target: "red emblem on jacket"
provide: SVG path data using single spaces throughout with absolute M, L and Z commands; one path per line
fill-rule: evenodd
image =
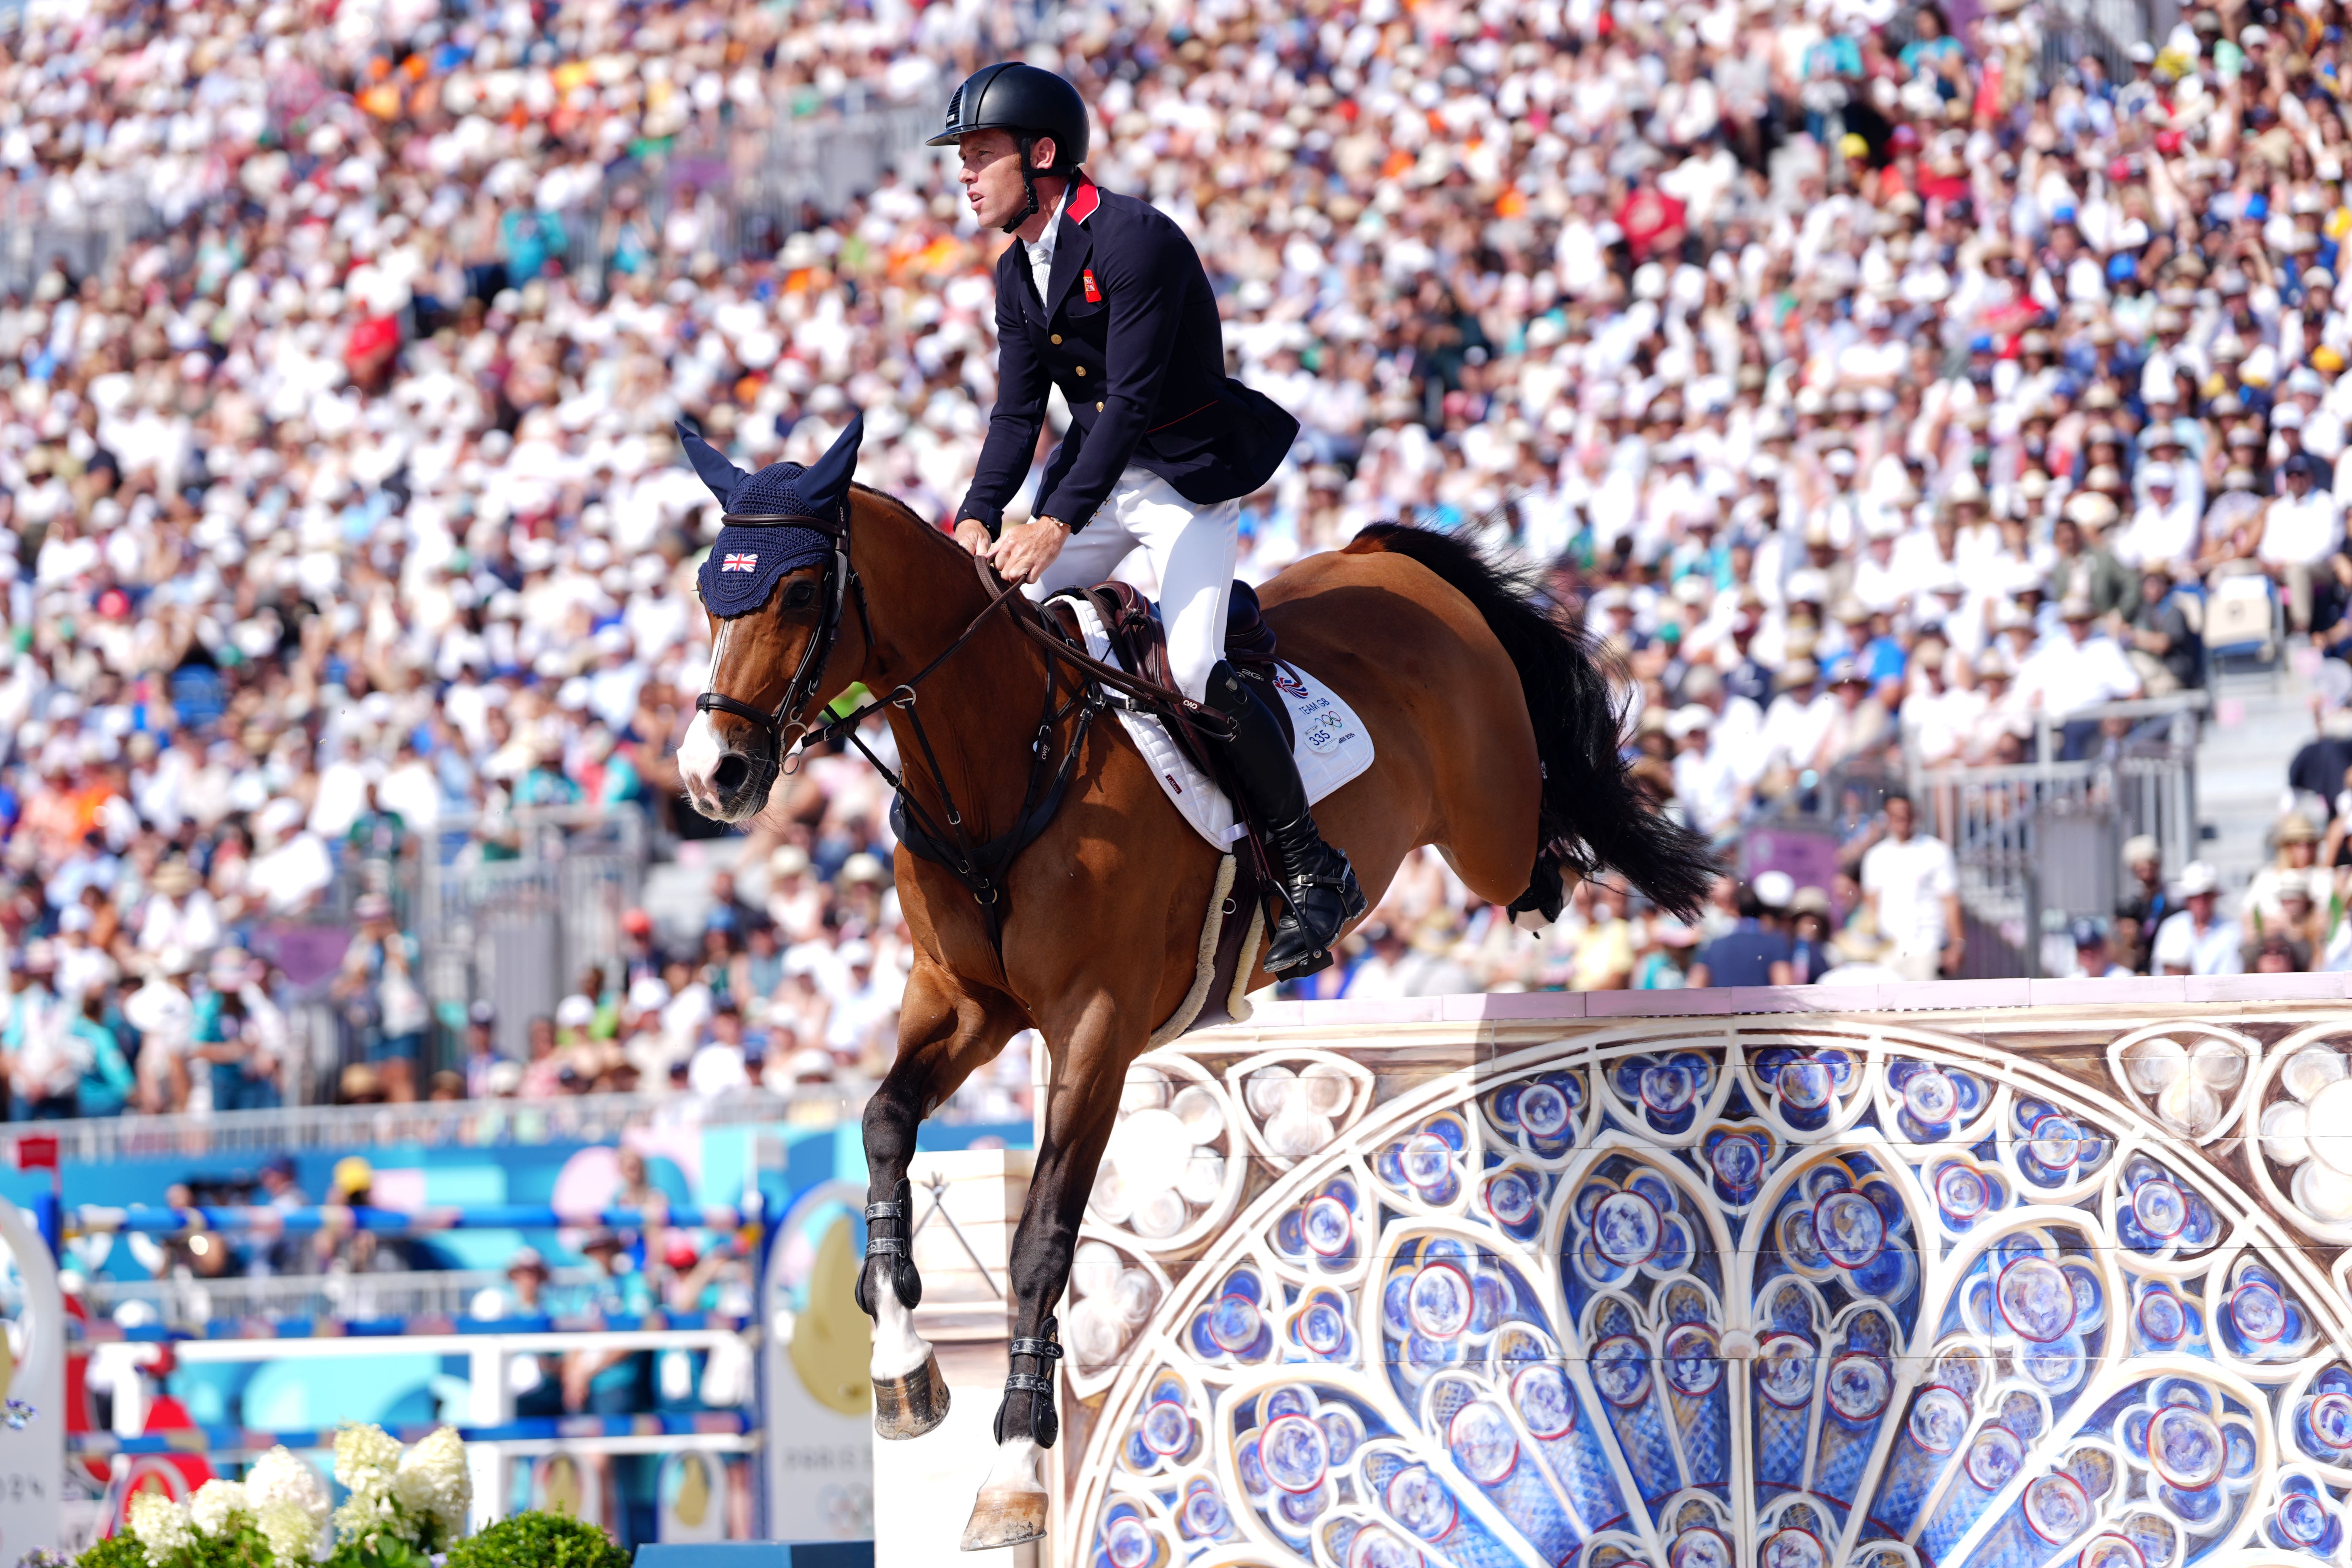
M 1085 297 L 1088 303 L 1101 303 L 1102 295 L 1091 268 L 1082 270 L 1082 280 Z

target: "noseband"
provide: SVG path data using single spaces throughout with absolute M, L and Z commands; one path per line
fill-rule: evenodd
M 819 626 L 807 644 L 782 700 L 772 712 L 714 690 L 702 691 L 696 700 L 696 712 L 721 712 L 755 723 L 768 735 L 772 751 L 764 764 L 772 773 L 781 767 L 790 749 L 785 731 L 797 726 L 794 717 L 815 694 L 838 638 L 846 596 L 855 588 L 861 618 L 870 644 L 871 627 L 863 588 L 848 555 L 846 518 L 830 519 L 793 514 L 742 514 L 722 513 L 721 526 L 796 528 L 817 532 L 829 540 L 833 547 L 818 586 L 823 606 Z

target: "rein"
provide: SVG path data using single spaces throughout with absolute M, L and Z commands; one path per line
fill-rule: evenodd
M 1104 689 L 1118 691 L 1132 705 L 1225 738 L 1234 721 L 1213 708 L 1092 656 L 1026 605 L 1013 622 L 1045 651 L 1046 686 L 1044 707 L 1030 750 L 1032 761 L 1020 816 L 1007 833 L 975 846 L 927 733 L 918 702 L 919 687 L 965 647 L 996 611 L 1019 594 L 1020 583 L 1001 583 L 990 563 L 975 555 L 972 562 L 989 602 L 950 644 L 908 680 L 845 714 L 818 725 L 793 717 L 814 699 L 837 644 L 845 601 L 853 592 L 869 650 L 875 637 L 863 584 L 848 557 L 846 521 L 788 514 L 726 514 L 724 525 L 804 528 L 822 533 L 835 545 L 819 589 L 825 605 L 817 631 L 807 643 L 782 700 L 769 711 L 711 689 L 697 696 L 697 712 L 723 712 L 759 725 L 769 737 L 772 754 L 762 762 L 771 778 L 788 772 L 811 748 L 845 738 L 895 790 L 894 826 L 908 848 L 952 872 L 984 910 L 1001 959 L 1003 919 L 1002 881 L 1012 863 L 1051 821 L 1074 774 L 1091 721 L 1111 702 Z M 907 785 L 907 779 L 876 754 L 856 731 L 866 719 L 894 707 L 907 715 L 947 820 L 944 834 Z M 1054 730 L 1075 714 L 1077 721 L 1057 767 L 1052 765 Z M 1064 662 L 1078 672 L 1062 701 Z

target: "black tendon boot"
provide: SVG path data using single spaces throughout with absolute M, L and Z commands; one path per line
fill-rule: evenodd
M 1345 854 L 1323 840 L 1313 821 L 1291 750 L 1280 724 L 1263 699 L 1222 659 L 1210 675 L 1208 702 L 1234 721 L 1235 733 L 1227 744 L 1227 759 L 1248 811 L 1262 830 L 1283 897 L 1284 909 L 1276 921 L 1265 966 L 1278 981 L 1311 975 L 1331 963 L 1333 947 L 1347 923 L 1364 913 L 1365 900 Z

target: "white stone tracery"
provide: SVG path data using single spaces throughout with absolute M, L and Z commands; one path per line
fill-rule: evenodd
M 2301 1205 L 2315 1180 L 2326 1198 L 2326 1087 L 2352 1076 L 2333 1032 L 2310 1028 L 2277 1046 L 2201 1023 L 2116 1033 L 2104 1084 L 2003 1056 L 1979 1039 L 1915 1028 L 1686 1021 L 1601 1032 L 1520 1051 L 1381 1100 L 1378 1070 L 1327 1052 L 1265 1053 L 1213 1073 L 1180 1047 L 1151 1058 L 1135 1168 L 1167 1177 L 1180 1125 L 1206 1136 L 1185 1159 L 1218 1158 L 1162 1205 L 1160 1240 L 1107 1218 L 1137 1197 L 1117 1189 L 1088 1215 L 1089 1291 L 1152 1298 L 1150 1320 L 1109 1331 L 1079 1394 L 1107 1388 L 1058 1559 L 1096 1568 L 1314 1563 L 1331 1568 L 1493 1568 L 1547 1562 L 1663 1568 L 2160 1568 L 2352 1561 L 2352 1373 L 2344 1361 L 2346 1305 L 2258 1193 L 2315 1237 L 2352 1224 Z M 2231 1130 L 2262 1134 L 2253 1194 L 2223 1180 L 2198 1150 Z M 1264 1161 L 1273 1184 L 1244 1200 L 1243 1157 Z

